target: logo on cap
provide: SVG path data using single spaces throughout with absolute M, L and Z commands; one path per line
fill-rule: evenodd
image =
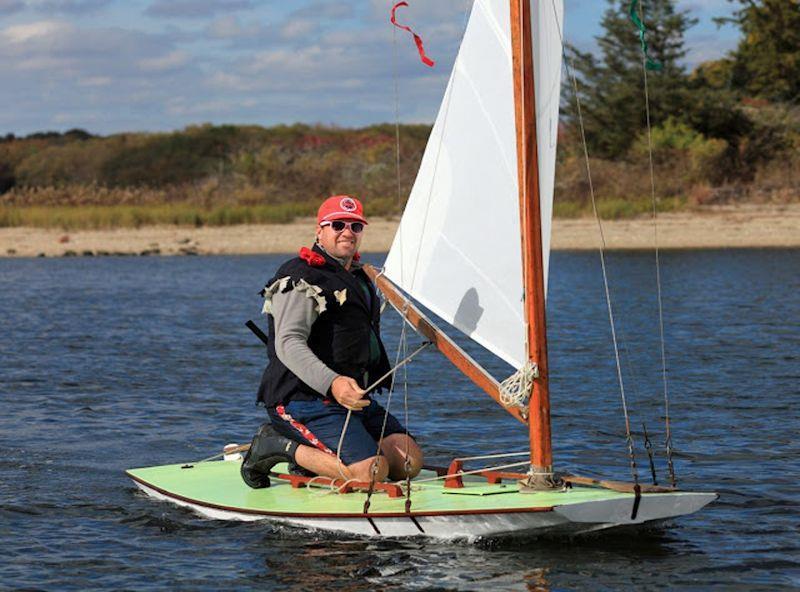
M 349 212 L 353 212 L 357 210 L 357 205 L 353 199 L 349 197 L 344 197 L 340 202 L 340 207 L 345 211 Z

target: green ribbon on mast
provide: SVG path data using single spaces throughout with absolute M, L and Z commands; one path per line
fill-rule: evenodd
M 632 0 L 630 6 L 629 12 L 631 20 L 636 26 L 639 32 L 639 37 L 641 45 L 642 51 L 646 59 L 645 68 L 652 71 L 659 71 L 663 68 L 662 64 L 654 60 L 649 56 L 648 49 L 648 45 L 645 38 L 646 32 L 646 27 L 639 16 L 638 11 L 639 0 Z

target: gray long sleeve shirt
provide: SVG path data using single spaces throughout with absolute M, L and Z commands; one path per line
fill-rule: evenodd
M 294 290 L 283 293 L 275 293 L 272 297 L 272 313 L 274 317 L 275 337 L 275 348 L 277 356 L 286 367 L 306 384 L 324 396 L 327 394 L 333 381 L 339 375 L 326 365 L 312 352 L 307 343 L 313 324 L 319 316 L 315 301 L 302 292 Z

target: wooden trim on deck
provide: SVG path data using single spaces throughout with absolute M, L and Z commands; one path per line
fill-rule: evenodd
M 583 477 L 570 475 L 566 475 L 561 478 L 566 482 L 574 484 L 594 487 L 598 487 L 624 493 L 636 493 L 636 484 L 627 482 L 608 480 L 602 480 L 589 477 Z M 648 485 L 638 485 L 641 493 L 674 493 L 679 491 L 675 488 L 662 486 Z

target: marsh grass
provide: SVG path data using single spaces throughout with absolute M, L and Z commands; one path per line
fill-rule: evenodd
M 614 220 L 652 215 L 652 201 L 647 198 L 634 199 L 606 197 L 598 199 L 597 206 L 598 214 L 602 220 Z M 593 209 L 590 201 L 560 201 L 556 200 L 554 204 L 554 218 L 577 218 L 593 216 Z M 682 197 L 658 198 L 657 205 L 657 211 L 662 213 L 679 211 L 687 208 L 687 199 Z
M 283 224 L 292 222 L 297 218 L 314 216 L 316 212 L 316 203 L 286 204 L 234 205 L 205 207 L 190 203 L 175 203 L 147 205 L 21 206 L 0 205 L 0 227 L 22 227 L 55 228 L 66 230 L 90 230 L 124 228 L 135 228 L 158 225 L 189 226 L 193 227 L 250 224 Z M 618 219 L 649 215 L 653 208 L 648 199 L 632 200 L 621 198 L 603 198 L 598 201 L 598 211 L 602 219 Z M 557 201 L 554 205 L 554 216 L 558 218 L 578 218 L 592 215 L 591 203 L 587 202 Z M 367 216 L 396 217 L 400 212 L 395 199 L 376 199 L 371 202 L 367 211 Z M 685 207 L 686 199 L 668 198 L 659 200 L 659 212 L 675 211 Z
M 43 228 L 60 228 L 66 230 L 129 228 L 155 225 L 200 226 L 222 226 L 242 224 L 281 224 L 290 222 L 299 217 L 312 215 L 314 211 L 312 204 L 229 205 L 207 208 L 187 203 L 172 203 L 155 205 L 67 206 L 0 206 L 0 227 L 24 226 Z

